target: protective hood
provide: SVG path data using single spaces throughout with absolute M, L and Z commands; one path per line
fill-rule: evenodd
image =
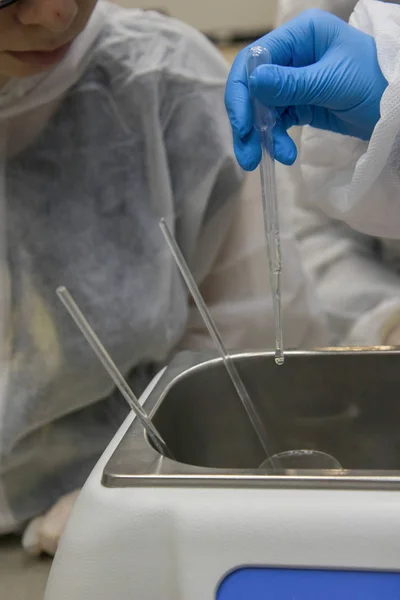
M 55 100 L 60 97 L 73 85 L 78 81 L 88 64 L 91 56 L 90 51 L 104 25 L 105 19 L 104 3 L 99 1 L 85 29 L 76 39 L 64 59 L 55 67 L 44 74 L 21 79 L 11 79 L 0 91 L 0 120 L 6 119 L 18 116 Z

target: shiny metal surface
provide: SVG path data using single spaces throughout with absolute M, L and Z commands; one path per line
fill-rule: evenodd
M 211 354 L 184 353 L 174 359 L 148 398 L 145 407 L 177 460 L 165 459 L 151 447 L 139 422 L 134 422 L 108 463 L 103 474 L 103 484 L 108 487 L 155 486 L 204 486 L 263 487 L 292 486 L 301 487 L 400 488 L 400 403 L 398 399 L 400 372 L 400 352 L 392 349 L 344 349 L 310 352 L 287 352 L 284 367 L 275 365 L 273 353 L 252 353 L 233 356 L 235 364 L 257 407 L 271 440 L 273 453 L 296 449 L 315 449 L 333 455 L 343 467 L 343 471 L 265 471 L 257 468 L 264 458 L 261 446 L 220 359 Z

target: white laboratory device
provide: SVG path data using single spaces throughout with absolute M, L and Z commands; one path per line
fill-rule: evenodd
M 399 376 L 400 352 L 371 350 L 367 351 L 287 352 L 284 367 L 275 366 L 273 353 L 234 355 L 236 365 L 269 432 L 274 453 L 303 448 L 324 452 L 335 458 L 342 468 L 324 471 L 268 470 L 258 468 L 264 459 L 263 450 L 232 385 L 220 359 L 200 354 L 183 353 L 156 379 L 141 399 L 176 459 L 165 459 L 151 447 L 138 421 L 129 416 L 92 473 L 77 502 L 55 560 L 44 599 L 50 600 L 339 600 L 400 600 L 400 405 L 397 395 Z

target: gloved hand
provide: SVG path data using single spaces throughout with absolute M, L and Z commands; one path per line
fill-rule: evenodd
M 38 556 L 44 553 L 54 557 L 60 540 L 73 507 L 79 494 L 79 489 L 73 492 L 62 497 L 45 515 L 33 519 L 28 525 L 23 535 L 22 544 L 25 551 L 32 556 Z
M 309 124 L 314 127 L 369 140 L 380 117 L 380 100 L 388 84 L 379 67 L 374 39 L 327 12 L 312 8 L 251 45 L 261 45 L 269 50 L 273 64 L 258 67 L 250 77 L 251 94 L 265 105 L 276 108 L 279 116 L 274 132 L 275 158 L 286 165 L 294 164 L 297 154 L 296 146 L 285 131 L 293 126 Z M 253 127 L 253 117 L 246 72 L 247 48 L 236 57 L 226 87 L 226 106 L 232 126 L 236 156 L 241 166 L 246 170 L 256 169 L 261 157 L 259 134 Z

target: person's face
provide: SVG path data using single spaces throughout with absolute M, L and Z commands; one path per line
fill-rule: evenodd
M 44 72 L 59 63 L 67 52 L 70 44 L 85 27 L 93 10 L 97 0 L 18 0 L 13 4 L 0 10 L 0 85 L 10 78 L 15 77 L 24 77 Z

